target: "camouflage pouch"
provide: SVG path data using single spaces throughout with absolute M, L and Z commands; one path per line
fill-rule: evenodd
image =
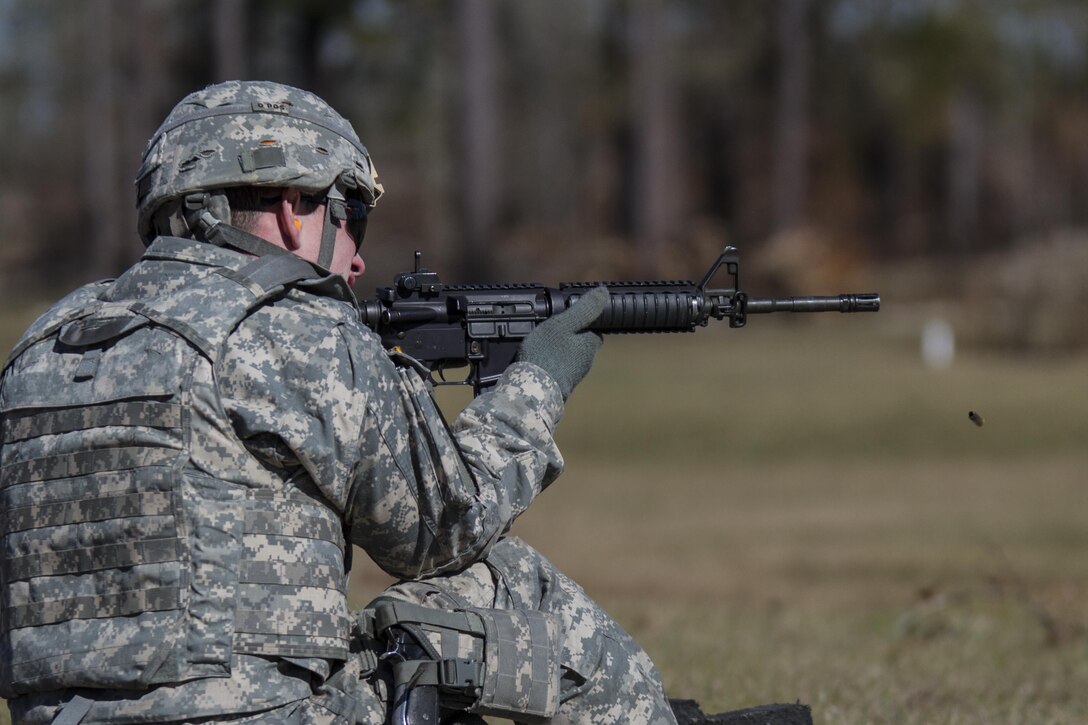
M 427 686 L 437 687 L 441 708 L 525 721 L 553 717 L 559 705 L 559 650 L 558 621 L 554 615 L 538 611 L 473 608 L 448 612 L 390 599 L 382 599 L 374 603 L 375 630 L 391 646 L 384 659 L 392 662 L 395 686 L 399 689 Z M 417 647 L 405 648 L 402 640 L 406 632 Z

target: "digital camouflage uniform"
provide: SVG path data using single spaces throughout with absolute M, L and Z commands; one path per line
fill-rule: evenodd
M 389 692 L 384 664 L 378 668 L 364 618 L 347 612 L 346 593 L 349 544 L 356 544 L 400 582 L 387 595 L 445 610 L 490 608 L 546 611 L 559 626 L 560 723 L 674 723 L 656 671 L 645 654 L 584 592 L 523 542 L 502 535 L 563 466 L 553 435 L 564 405 L 558 384 L 531 362 L 514 363 L 491 391 L 478 397 L 447 427 L 413 361 L 389 354 L 361 323 L 353 296 L 339 277 L 321 276 L 289 254 L 272 264 L 257 264 L 250 255 L 202 242 L 163 235 L 150 245 L 143 259 L 114 282 L 89 285 L 67 296 L 30 328 L 9 360 L 0 384 L 3 436 L 0 452 L 0 694 L 8 698 L 14 722 L 260 722 L 265 723 L 384 722 Z

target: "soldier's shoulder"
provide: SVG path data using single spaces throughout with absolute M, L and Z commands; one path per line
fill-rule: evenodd
M 379 338 L 360 322 L 357 309 L 349 303 L 323 296 L 292 292 L 271 304 L 263 305 L 251 313 L 242 325 L 242 334 L 257 335 L 275 343 L 277 347 L 295 348 L 301 351 L 310 351 L 317 357 L 337 354 L 343 348 L 351 358 L 368 357 L 379 354 L 384 355 Z
M 112 280 L 105 280 L 88 284 L 76 289 L 56 302 L 34 321 L 23 334 L 13 350 L 13 355 L 30 342 L 49 334 L 65 321 L 79 315 L 82 311 L 90 309 L 99 303 L 101 295 L 108 289 Z

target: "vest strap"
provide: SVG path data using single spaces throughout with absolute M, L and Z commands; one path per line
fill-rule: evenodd
M 171 493 L 162 491 L 133 492 L 117 495 L 71 501 L 53 502 L 18 507 L 0 511 L 0 537 L 16 532 L 41 528 L 144 516 L 163 516 L 172 514 L 173 497 Z
M 246 511 L 244 534 L 265 535 L 312 539 L 335 542 L 340 548 L 344 547 L 343 532 L 338 522 L 328 517 L 321 517 L 299 511 L 296 506 L 296 510 L 258 510 L 250 509 Z
M 333 567 L 312 564 L 304 562 L 264 561 L 242 560 L 239 578 L 240 583 L 310 587 L 343 591 L 341 586 L 330 586 L 330 583 L 343 581 L 343 572 Z
M 4 577 L 8 582 L 24 580 L 37 576 L 50 576 L 90 572 L 107 569 L 177 561 L 180 542 L 178 538 L 150 539 L 28 555 L 9 559 L 4 562 Z
M 157 588 L 126 591 L 111 595 L 76 597 L 10 607 L 5 610 L 5 622 L 8 630 L 28 627 L 48 625 L 73 619 L 86 619 L 127 616 L 149 611 L 164 611 L 177 609 L 179 605 L 180 590 L 176 587 Z
M 44 435 L 65 433 L 107 426 L 137 426 L 164 429 L 178 428 L 181 424 L 181 406 L 170 402 L 142 401 L 126 401 L 47 411 L 11 411 L 4 416 L 2 440 L 7 443 Z
M 149 447 L 126 447 L 77 452 L 37 458 L 10 464 L 0 467 L 0 490 L 17 484 L 77 476 L 106 471 L 118 471 L 153 466 L 170 466 L 177 458 L 180 452 L 173 449 Z
M 383 597 L 373 603 L 376 633 L 381 637 L 389 627 L 406 624 L 423 625 L 462 632 L 483 637 L 486 631 L 479 618 L 460 611 L 454 612 L 434 609 L 395 599 Z
M 80 695 L 75 695 L 67 703 L 62 706 L 60 714 L 52 721 L 52 725 L 79 725 L 89 712 L 93 705 L 93 701 Z
M 350 618 L 339 614 L 322 612 L 276 611 L 248 609 L 239 608 L 236 612 L 235 621 L 235 633 L 265 634 L 307 637 L 320 637 L 341 640 L 345 638 L 351 627 Z

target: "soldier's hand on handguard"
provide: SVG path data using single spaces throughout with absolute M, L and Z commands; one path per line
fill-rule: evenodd
M 585 329 L 599 317 L 609 303 L 609 290 L 601 285 L 582 296 L 567 310 L 550 318 L 539 325 L 525 338 L 516 357 L 517 361 L 532 363 L 542 368 L 555 379 L 561 388 L 564 400 L 568 398 L 574 388 L 589 372 L 596 353 L 603 341 L 601 334 Z

